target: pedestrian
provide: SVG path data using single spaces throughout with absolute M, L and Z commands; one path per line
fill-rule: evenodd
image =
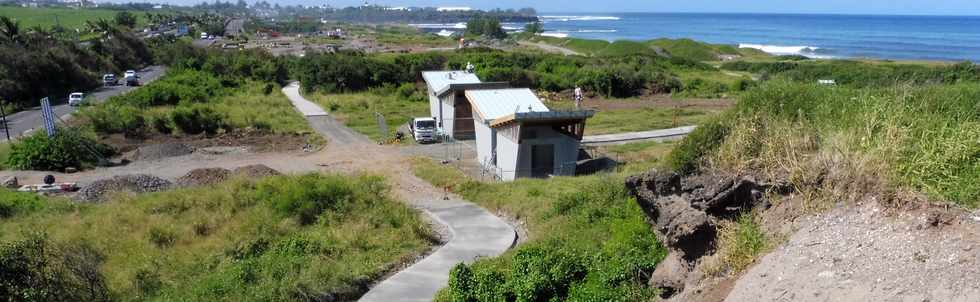
M 583 93 L 582 89 L 578 86 L 576 86 L 574 90 L 575 106 L 576 109 L 581 109 L 581 104 L 583 97 Z

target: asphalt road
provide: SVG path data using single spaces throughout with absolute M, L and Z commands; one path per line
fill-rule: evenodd
M 15 138 L 25 134 L 29 134 L 35 129 L 43 129 L 43 124 L 40 111 L 40 107 L 36 107 L 9 115 L 7 119 L 11 137 Z M 113 96 L 119 95 L 138 88 L 120 85 L 108 87 L 101 87 L 94 91 L 86 92 L 86 101 L 90 103 L 100 103 Z M 162 66 L 151 66 L 138 71 L 141 78 L 141 83 L 145 85 L 155 80 L 165 73 L 166 67 Z M 72 107 L 67 105 L 66 101 L 67 95 L 54 101 L 58 104 L 52 108 L 55 115 L 66 121 L 68 116 L 77 110 L 79 107 Z M 0 141 L 5 141 L 6 137 L 0 123 Z M 121 78 L 120 83 L 125 82 Z

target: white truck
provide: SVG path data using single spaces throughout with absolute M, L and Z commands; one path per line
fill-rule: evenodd
M 414 118 L 409 124 L 409 129 L 415 141 L 422 143 L 438 142 L 437 126 L 436 119 L 429 117 L 422 117 L 420 118 Z

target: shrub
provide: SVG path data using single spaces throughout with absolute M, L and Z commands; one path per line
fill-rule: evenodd
M 46 203 L 36 194 L 16 192 L 4 189 L 0 189 L 0 219 L 5 218 L 9 218 L 20 214 L 24 214 L 34 212 L 44 207 Z
M 176 241 L 176 235 L 173 231 L 159 227 L 151 227 L 148 232 L 148 240 L 158 248 L 164 248 L 171 247 Z
M 374 196 L 370 198 L 380 198 L 386 190 L 380 178 L 368 177 L 363 177 L 360 183 L 351 182 L 339 176 L 326 176 L 315 174 L 310 174 L 295 178 L 274 177 L 264 180 L 258 184 L 255 195 L 261 200 L 268 200 L 271 207 L 281 214 L 297 218 L 303 224 L 310 224 L 317 221 L 319 215 L 327 210 L 343 213 L 351 201 L 361 196 Z
M 692 173 L 696 171 L 702 158 L 713 150 L 717 149 L 729 132 L 729 127 L 721 122 L 722 117 L 699 126 L 679 143 L 667 156 L 667 162 L 669 167 L 680 173 Z
M 16 142 L 11 145 L 11 151 L 8 161 L 8 165 L 17 169 L 57 171 L 69 167 L 79 168 L 96 163 L 102 158 L 110 156 L 113 152 L 109 147 L 95 142 L 95 140 L 75 130 L 68 128 L 60 128 L 54 137 L 48 137 L 43 130 Z
M 188 106 L 180 106 L 174 109 L 170 114 L 176 128 L 187 134 L 196 134 L 205 133 L 209 135 L 213 135 L 224 126 L 223 120 L 223 116 L 206 105 L 199 104 Z
M 9 301 L 109 301 L 109 295 L 104 278 L 98 270 L 105 258 L 85 243 L 60 245 L 54 244 L 43 234 L 29 234 L 26 239 L 0 243 L 0 300 Z

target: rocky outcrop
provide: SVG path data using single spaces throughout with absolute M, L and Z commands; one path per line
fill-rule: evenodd
M 764 198 L 764 192 L 778 188 L 773 186 L 759 183 L 750 177 L 742 177 L 706 174 L 691 176 L 682 176 L 672 172 L 653 171 L 630 177 L 626 181 L 627 188 L 650 219 L 655 233 L 669 251 L 668 257 L 658 266 L 651 279 L 651 285 L 660 289 L 663 297 L 668 297 L 683 290 L 685 281 L 698 260 L 714 251 L 719 221 L 736 218 L 739 214 L 757 207 L 766 208 L 770 205 Z

